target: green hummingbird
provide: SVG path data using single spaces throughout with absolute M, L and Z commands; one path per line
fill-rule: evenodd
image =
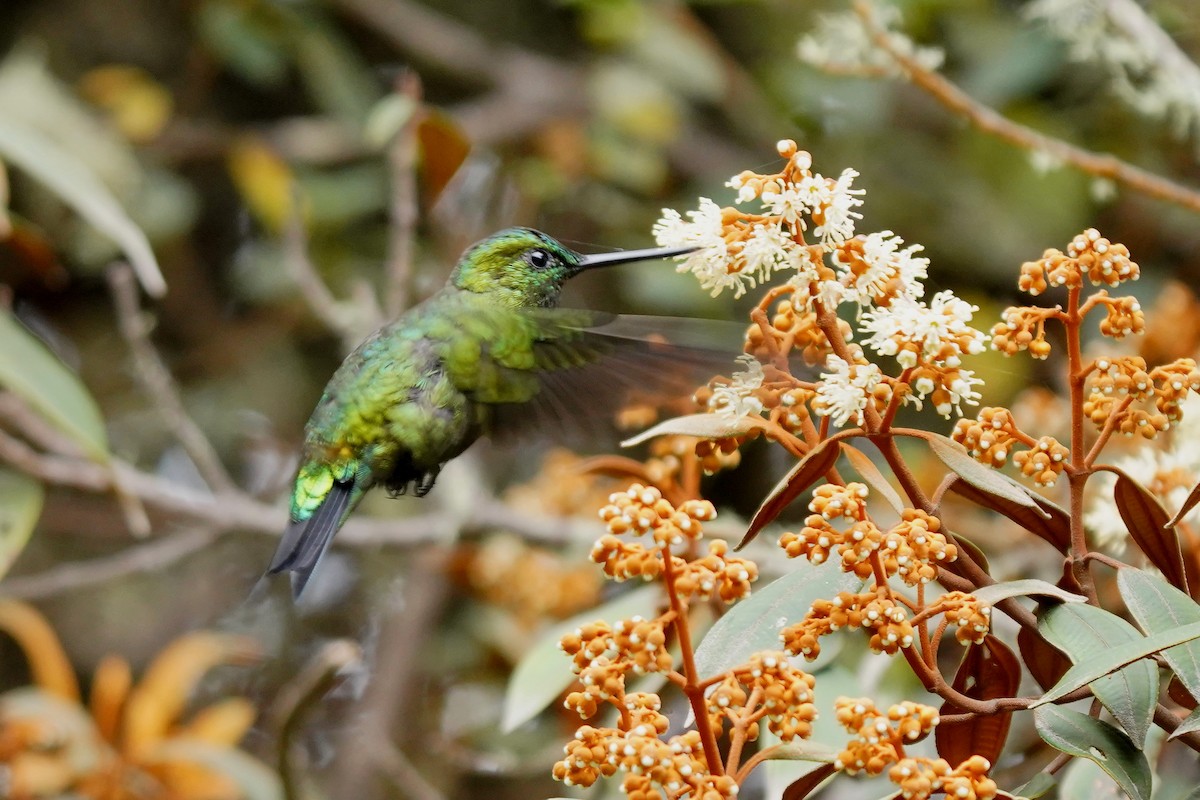
M 369 488 L 380 485 L 397 495 L 411 488 L 417 497 L 429 493 L 442 467 L 482 435 L 537 424 L 536 406 L 552 410 L 562 402 L 555 395 L 570 392 L 587 398 L 593 390 L 567 380 L 572 375 L 583 376 L 615 349 L 639 340 L 617 323 L 625 318 L 593 312 L 557 308 L 564 282 L 585 270 L 617 264 L 684 255 L 695 248 L 658 248 L 582 256 L 539 231 L 510 227 L 466 249 L 443 289 L 369 336 L 343 362 L 328 383 L 307 424 L 302 454 L 291 497 L 290 519 L 267 573 L 291 572 L 293 597 L 299 597 L 335 534 Z M 652 380 L 653 364 L 623 373 L 632 382 Z

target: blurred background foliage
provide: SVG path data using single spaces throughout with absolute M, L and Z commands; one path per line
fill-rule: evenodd
M 0 283 L 3 303 L 80 378 L 99 410 L 54 392 L 62 424 L 142 471 L 196 491 L 208 491 L 200 468 L 172 432 L 171 420 L 137 382 L 104 276 L 114 259 L 129 259 L 140 276 L 153 339 L 198 426 L 241 491 L 278 505 L 306 418 L 342 353 L 386 314 L 440 287 L 462 247 L 506 224 L 532 225 L 584 250 L 645 246 L 660 208 L 693 208 L 698 194 L 729 203 L 728 176 L 767 164 L 777 138 L 795 138 L 827 175 L 853 165 L 867 194 L 865 224 L 926 245 L 933 288 L 953 287 L 991 319 L 1010 301 L 1018 265 L 1092 225 L 1129 246 L 1142 266 L 1147 304 L 1172 277 L 1194 284 L 1200 272 L 1196 213 L 1112 186 L 980 133 L 904 82 L 826 75 L 797 59 L 797 41 L 844 2 L 550 0 L 7 0 L 0 4 Z M 483 524 L 455 542 L 453 525 L 425 534 L 420 549 L 386 541 L 340 549 L 298 615 L 273 600 L 242 605 L 274 545 L 269 537 L 229 525 L 180 557 L 113 562 L 134 547 L 129 512 L 105 495 L 36 483 L 8 469 L 0 477 L 7 529 L 33 534 L 0 590 L 38 602 L 80 675 L 91 675 L 105 654 L 120 653 L 138 674 L 167 643 L 187 632 L 214 626 L 252 635 L 268 656 L 254 668 L 222 666 L 202 681 L 196 706 L 237 694 L 267 713 L 326 639 L 345 636 L 362 644 L 365 656 L 307 716 L 292 753 L 318 797 L 534 797 L 556 794 L 547 769 L 575 722 L 550 711 L 506 737 L 497 734 L 507 673 L 547 623 L 597 603 L 600 583 L 582 560 L 593 534 L 587 524 L 550 526 L 552 548 Z M 1010 0 L 913 0 L 899 4 L 914 40 L 944 48 L 944 72 L 976 99 L 1033 128 L 1190 184 L 1197 182 L 1199 142 L 1119 101 L 1100 70 L 1068 59 L 1067 47 Z M 434 507 L 452 521 L 514 482 L 534 481 L 507 494 L 514 515 L 592 514 L 605 487 L 537 474 L 544 447 L 478 449 L 446 472 L 428 503 L 372 497 L 366 513 L 404 518 Z M 640 264 L 572 283 L 568 304 L 631 312 L 739 319 L 753 298 L 713 300 L 665 264 Z M 781 471 L 749 450 L 745 467 L 711 487 L 714 501 L 747 512 Z M 1200 50 L 1200 9 L 1188 0 L 1148 4 L 1185 52 Z M 1015 361 L 990 371 L 988 401 L 1001 402 L 1037 376 Z M 29 684 L 31 668 L 17 645 L 0 644 L 0 690 Z M 332 293 L 323 316 L 297 284 L 303 254 Z M 269 763 L 280 732 L 261 720 L 243 746 Z M 204 527 L 150 514 L 156 538 Z M 397 748 L 364 756 L 363 731 L 384 731 Z M 6 389 L 40 357 L 3 364 Z M 14 360 L 18 333 L 1 345 Z

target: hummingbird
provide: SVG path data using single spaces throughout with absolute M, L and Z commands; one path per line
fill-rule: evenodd
M 588 402 L 591 389 L 567 379 L 571 374 L 584 375 L 616 348 L 640 342 L 620 321 L 634 318 L 557 307 L 564 282 L 585 270 L 643 260 L 668 258 L 692 252 L 695 248 L 653 248 L 582 256 L 540 231 L 510 227 L 466 249 L 442 289 L 369 336 L 343 362 L 330 379 L 307 424 L 301 458 L 291 496 L 289 522 L 268 569 L 268 574 L 290 573 L 293 597 L 298 599 L 336 533 L 368 490 L 380 485 L 396 496 L 411 490 L 418 498 L 430 492 L 442 467 L 481 436 L 538 423 L 536 408 L 562 408 L 561 394 L 572 393 Z M 651 380 L 645 363 L 642 372 L 623 370 L 627 379 Z

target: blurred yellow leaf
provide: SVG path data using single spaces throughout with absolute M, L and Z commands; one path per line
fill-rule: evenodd
M 144 70 L 130 65 L 109 65 L 91 70 L 82 77 L 78 87 L 85 98 L 108 113 L 116 127 L 130 140 L 136 142 L 150 141 L 160 133 L 170 119 L 173 109 L 173 99 L 169 91 Z
M 294 213 L 296 179 L 290 165 L 262 141 L 253 137 L 245 137 L 236 142 L 230 149 L 228 157 L 228 168 L 232 179 L 240 195 L 255 218 L 269 231 L 277 233 L 282 231 Z M 307 219 L 307 204 L 301 209 Z

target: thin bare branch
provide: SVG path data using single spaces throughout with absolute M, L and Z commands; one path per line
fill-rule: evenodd
M 982 131 L 1030 151 L 1043 153 L 1058 161 L 1100 178 L 1108 179 L 1148 196 L 1176 204 L 1195 212 L 1200 212 L 1200 191 L 1186 186 L 1128 163 L 1110 154 L 1086 150 L 1007 119 L 993 109 L 975 100 L 945 77 L 922 66 L 917 60 L 895 48 L 887 33 L 879 24 L 868 0 L 856 0 L 854 6 L 876 45 L 889 54 L 902 69 L 911 83 L 928 94 L 945 107 Z
M 388 258 L 384 296 L 384 311 L 388 318 L 396 317 L 409 306 L 413 258 L 414 233 L 418 218 L 416 175 L 417 151 L 417 132 L 420 121 L 423 90 L 419 76 L 415 72 L 405 71 L 396 81 L 396 93 L 412 102 L 414 111 L 396 133 L 386 151 L 391 184 Z
M 140 307 L 135 277 L 131 267 L 124 263 L 116 263 L 109 268 L 107 275 L 120 331 L 130 350 L 138 382 L 173 434 L 195 464 L 201 476 L 214 492 L 228 491 L 235 487 L 235 483 L 224 467 L 214 447 L 199 427 L 187 412 L 175 381 L 149 338 L 149 324 Z

